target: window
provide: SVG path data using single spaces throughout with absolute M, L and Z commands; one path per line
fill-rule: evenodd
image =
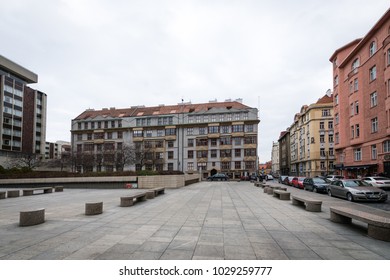
M 230 127 L 228 126 L 221 126 L 221 133 L 230 133 Z
M 245 137 L 244 140 L 244 144 L 256 144 L 257 142 L 257 138 L 256 136 L 253 136 L 249 137 Z
M 355 138 L 354 137 L 354 126 L 351 126 L 351 139 Z
M 354 160 L 357 161 L 361 161 L 362 157 L 362 155 L 361 148 L 358 148 L 354 149 Z
M 194 145 L 194 139 L 187 139 L 187 146 L 189 147 L 193 147 Z
M 324 130 L 324 122 L 320 122 L 320 126 L 319 124 L 320 127 L 320 130 Z
M 333 121 L 329 121 L 328 124 L 328 129 L 331 129 L 329 130 L 333 129 Z
M 235 157 L 241 157 L 241 149 L 235 149 Z
M 390 49 L 388 49 L 387 52 L 387 65 L 390 65 Z
M 354 86 L 353 87 L 354 91 L 358 91 L 358 87 L 359 89 L 358 85 L 358 81 L 357 77 L 354 81 Z
M 217 156 L 217 151 L 219 150 L 210 150 L 210 158 L 216 158 Z
M 322 110 L 322 115 L 323 117 L 330 116 L 331 116 L 330 111 L 330 109 L 326 109 Z
M 208 146 L 208 139 L 196 139 L 196 146 Z
M 152 130 L 147 130 L 145 133 L 145 137 L 152 137 Z
M 374 41 L 372 42 L 371 43 L 369 49 L 369 53 L 370 57 L 374 55 L 376 51 L 377 47 L 376 49 L 376 42 Z
M 371 133 L 379 132 L 378 131 L 378 118 L 376 117 L 372 119 L 371 120 Z
M 231 163 L 229 162 L 222 162 L 221 165 L 221 169 L 224 170 L 230 170 Z
M 324 138 L 325 140 L 325 135 L 320 135 L 320 143 L 324 143 L 325 142 Z
M 338 105 L 339 103 L 339 99 L 338 95 L 339 94 L 335 95 L 335 104 Z
M 355 125 L 356 138 L 358 138 L 360 135 L 360 125 L 358 124 Z
M 231 145 L 231 137 L 227 136 L 228 137 L 221 137 L 220 140 L 220 145 Z
M 190 159 L 192 159 L 194 155 L 194 151 L 192 150 L 188 150 L 187 153 L 187 157 Z
M 133 137 L 142 137 L 143 135 L 143 131 L 141 130 L 134 130 L 133 133 Z
M 210 138 L 210 146 L 212 147 L 216 147 L 217 145 L 217 139 L 216 138 L 212 138 L 211 140 Z
M 256 149 L 244 149 L 244 156 L 256 156 Z
M 325 157 L 326 156 L 325 152 L 325 148 L 320 148 L 320 155 L 321 157 Z
M 208 151 L 197 151 L 197 158 L 207 158 L 208 156 Z
M 192 128 L 187 128 L 187 135 L 193 135 L 193 128 L 191 127 Z
M 123 132 L 122 131 L 118 131 L 117 133 L 117 137 L 118 139 L 122 139 L 123 137 Z
M 210 126 L 209 128 L 208 126 L 209 134 L 211 134 L 219 133 L 219 127 L 217 126 Z
M 358 115 L 359 113 L 359 101 L 356 101 L 355 104 L 355 114 Z
M 198 170 L 207 170 L 207 163 L 205 162 L 200 162 L 196 164 L 198 165 L 197 166 Z
M 371 145 L 371 159 L 377 159 L 377 150 L 376 145 Z
M 187 170 L 193 170 L 194 168 L 194 163 L 192 162 L 188 162 L 187 165 Z
M 241 168 L 241 161 L 235 161 L 235 168 L 236 170 L 240 170 Z
M 254 125 L 246 125 L 245 128 L 246 132 L 254 132 Z
M 333 143 L 334 140 L 333 135 L 328 135 L 328 141 L 329 143 Z
M 239 137 L 235 137 L 233 138 L 234 144 L 234 145 L 239 146 L 241 145 L 242 140 L 243 139 Z
M 231 149 L 223 149 L 225 150 L 220 150 L 220 157 L 222 158 L 227 157 L 231 157 L 232 153 Z
M 168 159 L 173 159 L 174 157 L 174 152 L 172 151 L 168 151 Z
M 335 144 L 339 144 L 339 134 L 338 131 L 335 135 Z
M 339 115 L 337 112 L 335 115 L 335 124 L 339 124 Z
M 337 75 L 334 77 L 334 86 L 337 86 L 339 82 L 339 79 Z
M 376 66 L 373 66 L 371 69 L 370 67 L 369 74 L 370 81 L 374 81 L 376 78 L 377 73 L 376 72 Z
M 377 92 L 373 92 L 375 93 L 370 94 L 370 106 L 371 108 L 376 106 L 378 105 L 377 98 Z
M 384 141 L 383 144 L 383 152 L 385 153 L 389 153 L 390 151 L 390 140 L 386 140 L 388 141 Z
M 352 102 L 350 105 L 350 115 L 353 116 L 354 114 L 354 105 Z
M 173 148 L 174 146 L 174 141 L 167 141 L 167 144 L 168 148 Z
M 232 126 L 232 130 L 233 134 L 235 132 L 243 132 L 244 130 L 244 126 L 242 125 L 234 125 Z
M 168 163 L 168 171 L 173 171 L 173 163 Z
M 157 136 L 160 137 L 164 136 L 164 130 L 159 129 L 158 131 L 157 129 Z
M 176 129 L 174 128 L 167 128 L 169 129 L 165 129 L 165 135 L 167 136 L 172 135 L 176 135 Z
M 359 60 L 357 57 L 353 62 L 352 64 L 352 68 L 351 66 L 353 73 L 357 73 L 359 65 L 360 65 Z

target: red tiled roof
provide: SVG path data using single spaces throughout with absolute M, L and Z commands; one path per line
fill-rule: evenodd
M 209 110 L 214 108 L 241 109 L 247 109 L 252 108 L 236 101 L 230 102 L 215 102 L 196 104 L 187 104 L 189 103 L 174 105 L 166 105 L 151 107 L 136 107 L 120 109 L 110 108 L 111 109 L 93 110 L 89 109 L 85 111 L 75 118 L 75 120 L 90 119 L 95 118 L 99 116 L 105 117 L 116 118 L 138 116 L 168 115 L 171 114 L 178 113 L 205 112 Z
M 333 94 L 329 96 L 330 95 L 325 94 L 327 95 L 325 95 L 316 102 L 316 104 L 322 104 L 329 103 L 333 103 Z

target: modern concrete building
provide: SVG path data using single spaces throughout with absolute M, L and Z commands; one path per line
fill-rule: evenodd
M 0 55 L 0 96 L 2 101 L 0 107 L 0 112 L 1 116 L 0 121 L 0 140 L 1 144 L 0 151 L 0 164 L 4 165 L 10 157 L 18 157 L 24 155 L 32 155 L 43 156 L 45 152 L 46 126 L 46 119 L 47 97 L 45 93 L 32 89 L 26 85 L 38 82 L 38 76 L 29 70 Z
M 390 8 L 363 38 L 357 39 L 336 50 L 329 60 L 333 63 L 334 120 L 335 142 L 335 151 L 337 160 L 335 166 L 341 174 L 351 177 L 362 176 L 368 174 L 385 173 L 390 177 L 390 42 Z
M 226 173 L 232 178 L 238 178 L 246 172 L 256 172 L 258 159 L 257 147 L 258 139 L 258 110 L 247 106 L 237 101 L 227 101 L 198 104 L 184 103 L 176 105 L 149 107 L 139 106 L 123 109 L 107 108 L 100 110 L 86 110 L 72 121 L 71 135 L 72 149 L 75 160 L 76 170 L 80 172 L 134 170 L 176 170 L 189 173 L 200 171 L 204 177 L 220 172 Z M 126 161 L 126 151 L 129 147 L 133 147 L 137 155 L 132 161 Z

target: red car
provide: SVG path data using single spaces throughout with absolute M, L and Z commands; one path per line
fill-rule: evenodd
M 292 186 L 293 186 L 300 189 L 304 189 L 303 182 L 305 178 L 306 177 L 294 177 L 292 180 Z

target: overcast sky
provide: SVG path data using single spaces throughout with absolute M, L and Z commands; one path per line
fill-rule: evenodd
M 302 105 L 314 103 L 332 87 L 332 69 L 329 59 L 335 50 L 357 38 L 363 37 L 389 8 L 389 0 L 298 0 L 294 1 L 270 0 L 208 0 L 178 1 L 148 0 L 42 0 L 38 1 L 20 0 L 0 0 L 1 13 L 0 22 L 0 54 L 38 74 L 38 83 L 29 86 L 47 93 L 48 98 L 47 121 L 47 141 L 70 140 L 71 120 L 88 108 L 100 109 L 104 107 L 124 108 L 136 105 L 155 106 L 161 104 L 172 105 L 182 102 L 203 103 L 214 99 L 221 100 L 242 98 L 245 105 L 259 108 L 261 121 L 259 125 L 259 154 L 261 163 L 271 159 L 272 142 L 277 140 L 281 131 L 291 125 L 295 113 L 299 112 Z

